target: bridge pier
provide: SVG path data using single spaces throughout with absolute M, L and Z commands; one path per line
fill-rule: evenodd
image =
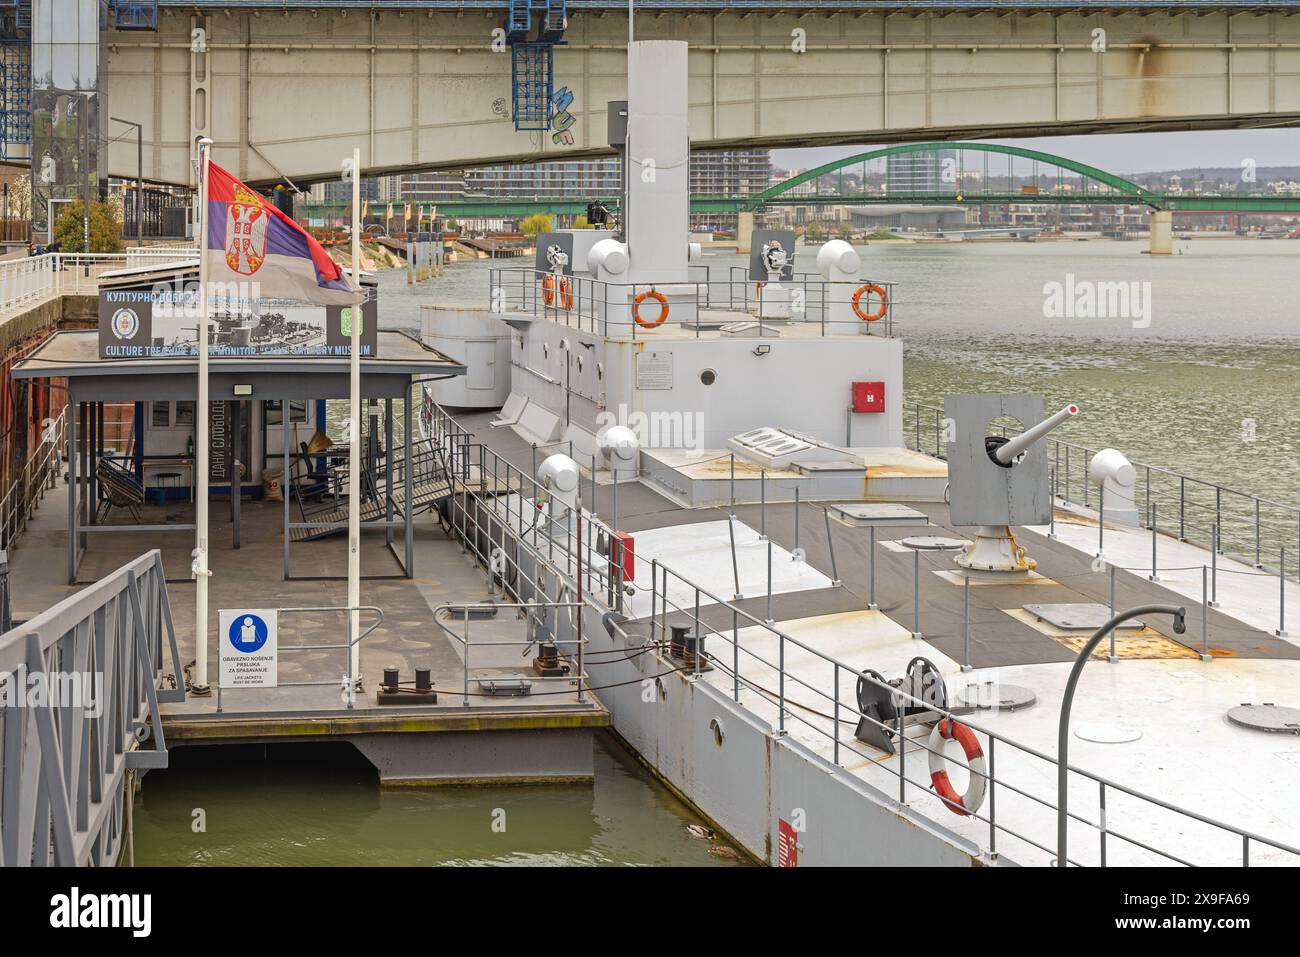
M 1168 255 L 1172 253 L 1172 210 L 1153 210 L 1150 215 L 1150 227 L 1149 254 L 1154 255 Z
M 753 211 L 742 211 L 737 214 L 737 225 L 736 229 L 737 251 L 741 253 L 749 253 L 751 249 L 751 237 L 755 223 Z

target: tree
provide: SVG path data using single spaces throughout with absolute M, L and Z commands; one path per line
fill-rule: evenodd
M 837 233 L 839 237 L 846 240 L 852 237 L 853 233 L 853 229 L 850 223 L 846 221 L 847 222 L 841 222 L 837 227 Z
M 588 219 L 585 215 L 579 215 L 574 218 L 572 229 L 588 229 L 590 225 Z
M 548 214 L 538 214 L 528 215 L 522 222 L 520 228 L 526 236 L 535 237 L 539 234 L 553 231 L 553 218 Z
M 13 179 L 10 183 L 8 193 L 8 214 L 11 219 L 18 220 L 26 220 L 31 218 L 32 208 L 30 174 L 21 174 Z
M 444 231 L 454 233 L 460 233 L 461 227 L 458 221 L 454 219 L 447 219 L 444 224 Z
M 122 222 L 114 216 L 112 207 L 104 201 L 93 201 L 90 208 L 89 225 L 89 251 L 93 253 L 111 253 L 120 251 L 122 247 Z M 76 200 L 64 206 L 56 221 L 54 232 L 55 239 L 65 252 L 84 252 L 83 225 L 83 205 L 81 200 Z
M 823 238 L 825 234 L 824 226 L 817 222 L 813 222 L 808 224 L 805 230 L 805 238 L 812 240 L 817 240 Z

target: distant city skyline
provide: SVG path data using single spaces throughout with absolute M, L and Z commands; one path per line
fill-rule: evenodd
M 1258 167 L 1300 165 L 1300 129 L 1275 129 L 1084 135 L 1006 139 L 984 139 L 970 141 L 1014 145 L 1055 154 L 1120 175 L 1195 168 L 1240 167 L 1245 159 L 1252 159 Z M 807 169 L 873 149 L 880 144 L 865 143 L 861 145 L 772 150 L 772 165 L 784 169 Z

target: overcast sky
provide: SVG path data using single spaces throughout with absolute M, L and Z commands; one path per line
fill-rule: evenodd
M 1117 174 L 1126 174 L 1200 167 L 1240 167 L 1244 159 L 1253 159 L 1258 167 L 1300 165 L 1300 129 L 1279 129 L 1129 134 L 1101 134 L 986 141 L 1014 145 L 1062 156 Z M 860 146 L 773 150 L 773 163 L 780 168 L 809 168 L 872 149 L 872 143 Z

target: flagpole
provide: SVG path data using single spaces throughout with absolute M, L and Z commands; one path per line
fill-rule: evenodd
M 358 293 L 350 327 L 350 435 L 348 483 L 348 538 L 349 542 L 347 599 L 349 610 L 349 640 L 351 644 L 347 679 L 349 700 L 359 674 L 359 646 L 356 642 L 359 632 L 360 574 L 359 534 L 360 526 L 361 410 L 360 333 L 364 301 L 361 279 L 360 254 L 361 215 L 360 208 L 360 149 L 354 147 L 352 159 L 351 279 Z
M 195 667 L 191 690 L 197 695 L 210 695 L 208 674 L 208 580 L 211 574 L 208 566 L 209 428 L 209 377 L 208 334 L 209 326 L 207 293 L 208 267 L 207 263 L 209 174 L 211 139 L 203 136 L 198 142 L 200 179 L 198 319 L 197 336 L 198 358 L 198 380 L 195 415 L 195 464 L 196 545 L 193 555 L 192 574 L 196 581 L 195 600 Z

